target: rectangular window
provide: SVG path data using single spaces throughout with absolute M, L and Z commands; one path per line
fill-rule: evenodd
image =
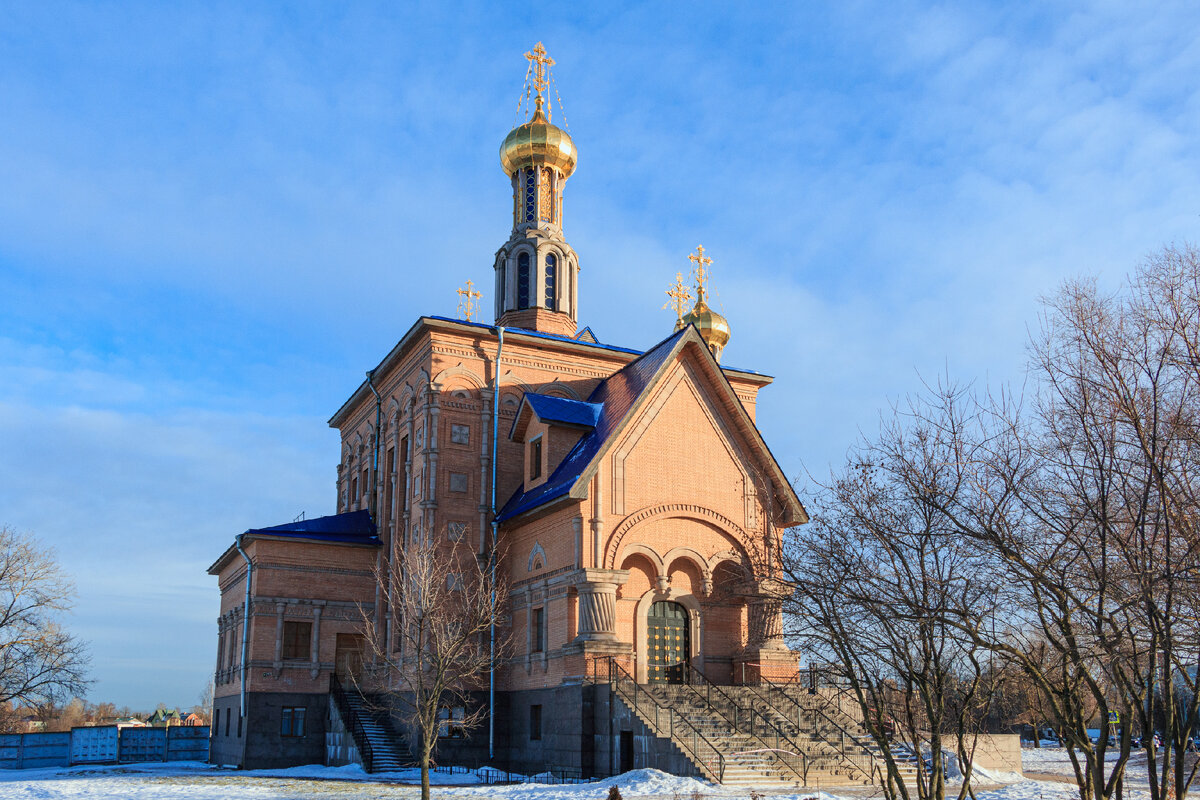
M 230 724 L 232 713 L 232 709 L 226 714 L 224 735 L 227 737 L 230 735 Z
M 542 740 L 542 706 L 538 704 L 530 706 L 530 713 L 529 720 L 530 722 L 529 735 L 530 740 Z
M 460 424 L 452 424 L 451 429 L 450 438 L 452 443 L 462 445 L 469 445 L 470 441 L 470 429 L 468 425 Z
M 530 464 L 529 469 L 531 481 L 539 478 L 542 473 L 542 437 L 539 435 L 530 442 Z
M 439 709 L 439 727 L 438 734 L 439 738 L 463 738 L 465 734 L 463 723 L 465 716 L 465 707 L 457 706 L 455 707 L 443 707 Z
M 400 446 L 400 450 L 396 466 L 398 486 L 397 496 L 400 498 L 399 509 L 402 513 L 407 508 L 408 490 L 408 482 L 407 465 L 409 454 L 409 441 L 407 435 L 401 439 Z
M 282 710 L 280 735 L 283 737 L 302 737 L 305 735 L 306 707 L 284 707 Z
M 535 608 L 532 613 L 531 652 L 536 653 L 543 652 L 545 647 L 544 626 L 544 608 Z
M 449 537 L 452 541 L 457 542 L 462 541 L 465 537 L 468 531 L 468 524 L 463 522 L 449 522 L 447 527 Z
M 353 477 L 351 480 L 350 499 L 350 503 L 357 504 L 359 497 L 359 485 L 357 477 Z
M 451 472 L 449 475 L 449 488 L 451 492 L 460 493 L 466 493 L 468 490 L 468 476 L 464 473 Z
M 238 720 L 237 727 L 237 737 L 241 738 L 242 734 L 242 730 L 243 718 L 239 710 Z
M 312 622 L 298 622 L 284 621 L 283 628 L 282 657 L 286 660 L 310 661 Z
M 213 721 L 211 730 L 214 735 L 219 731 L 220 727 L 220 709 L 214 709 L 213 716 Z
M 463 582 L 462 575 L 458 573 L 452 573 L 447 576 L 447 588 L 451 591 L 463 591 Z

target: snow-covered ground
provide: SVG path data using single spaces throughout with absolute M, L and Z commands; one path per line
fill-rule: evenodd
M 202 763 L 181 763 L 0 771 L 0 800 L 76 798 L 103 800 L 365 800 L 419 797 L 419 770 L 367 775 L 358 766 L 336 767 L 309 766 L 280 770 L 238 771 L 213 768 Z M 654 770 L 640 770 L 589 784 L 554 785 L 529 782 L 511 785 L 486 785 L 477 774 L 433 774 L 434 797 L 449 800 L 605 800 L 612 785 L 618 785 L 623 798 L 659 798 L 737 800 L 750 797 L 750 788 L 716 786 L 691 778 L 677 777 Z M 976 794 L 980 800 L 1074 800 L 1078 796 L 1072 783 L 1022 780 Z M 758 791 L 774 800 L 860 800 L 872 796 L 868 790 L 800 791 L 759 787 Z M 1036 754 L 1037 770 L 1026 764 L 1027 771 L 1060 773 L 1071 774 L 1065 752 L 1058 751 L 1058 761 L 1047 751 Z

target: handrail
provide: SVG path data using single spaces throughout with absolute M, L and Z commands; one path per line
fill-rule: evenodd
M 820 737 L 821 741 L 837 751 L 845 760 L 870 777 L 874 777 L 876 765 L 875 754 L 864 740 L 844 725 L 835 720 L 819 705 L 815 704 L 810 708 L 806 708 L 780 685 L 760 674 L 757 680 L 779 695 L 783 697 L 795 707 L 797 718 L 797 729 L 804 729 L 800 716 L 807 712 L 818 714 L 839 732 L 839 741 L 835 743 L 820 735 L 819 728 L 814 724 L 811 729 L 813 734 Z M 862 765 L 855 762 L 852 755 L 846 752 L 846 741 L 847 737 L 860 752 L 855 754 L 869 759 L 870 769 L 864 769 Z M 751 690 L 781 716 L 788 718 L 780 709 L 749 683 L 743 685 Z M 839 709 L 840 714 L 846 713 Z
M 608 663 L 608 685 L 632 705 L 633 710 L 655 729 L 656 734 L 665 733 L 672 742 L 690 752 L 697 764 L 719 782 L 723 781 L 726 765 L 725 755 L 684 716 L 676 713 L 673 708 L 661 705 L 656 697 L 639 686 L 634 678 L 612 656 L 604 658 Z M 701 752 L 700 743 L 704 744 L 714 755 L 718 763 L 716 775 L 712 775 L 710 764 L 712 760 Z M 652 721 L 642 703 L 643 696 L 653 704 L 654 712 Z M 687 735 L 680 736 L 676 731 L 676 726 L 681 726 L 690 733 L 690 746 Z M 667 721 L 664 727 L 660 717 L 662 712 L 666 712 Z M 633 687 L 630 691 L 625 682 Z
M 705 701 L 708 707 L 716 712 L 735 731 L 743 732 L 739 724 L 741 715 L 749 710 L 749 728 L 746 733 L 761 740 L 765 744 L 770 745 L 771 741 L 763 735 L 761 728 L 764 724 L 774 734 L 774 747 L 770 749 L 775 760 L 785 765 L 806 786 L 809 771 L 808 754 L 784 749 L 781 745 L 785 743 L 791 744 L 792 740 L 768 717 L 756 712 L 754 708 L 745 709 L 721 687 L 712 683 L 700 670 L 691 663 L 686 663 L 690 680 L 686 685 L 692 692 L 700 694 L 692 681 L 698 680 L 706 689 Z M 730 720 L 720 707 L 712 703 L 712 694 L 714 690 L 733 710 L 734 719 Z M 801 763 L 799 768 L 783 755 L 788 754 L 799 758 Z M 756 716 L 760 725 L 755 725 Z
M 353 737 L 363 763 L 364 770 L 368 773 L 373 772 L 374 756 L 370 742 L 363 725 L 357 714 L 349 702 L 348 698 L 335 673 L 330 673 L 330 695 L 334 700 L 344 725 Z

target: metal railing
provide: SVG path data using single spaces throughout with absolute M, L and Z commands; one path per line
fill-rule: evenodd
M 847 766 L 861 773 L 862 777 L 873 780 L 876 776 L 878 764 L 875 755 L 868 742 L 828 714 L 818 701 L 807 707 L 799 701 L 782 685 L 773 682 L 760 674 L 757 679 L 759 686 L 749 683 L 742 683 L 742 688 L 749 691 L 756 699 L 789 724 L 794 724 L 798 734 L 805 731 L 816 741 L 830 750 Z M 818 716 L 836 731 L 833 737 L 827 736 L 817 719 Z M 789 708 L 783 708 L 771 697 L 780 698 Z M 811 725 L 805 725 L 805 716 L 811 717 Z M 767 687 L 767 692 L 760 691 L 760 686 Z M 838 714 L 846 715 L 839 708 Z
M 374 756 L 370 742 L 363 724 L 336 675 L 331 673 L 330 678 L 330 694 L 341 717 L 344 726 L 354 739 L 365 771 L 371 774 L 374 764 Z
M 764 715 L 752 706 L 745 707 L 718 685 L 714 684 L 695 666 L 688 662 L 685 689 L 704 700 L 707 707 L 723 719 L 734 731 L 747 734 L 765 746 L 751 752 L 762 753 L 794 775 L 802 784 L 807 785 L 810 766 L 808 754 L 797 749 L 794 740 L 778 727 L 770 717 Z M 718 702 L 713 702 L 714 693 Z
M 723 781 L 726 767 L 726 755 L 704 735 L 691 721 L 671 707 L 662 705 L 656 697 L 638 684 L 634 677 L 611 656 L 595 663 L 595 678 L 606 679 L 611 689 L 626 702 L 639 718 L 659 736 L 664 736 L 687 753 L 693 761 L 710 778 L 719 783 Z M 602 661 L 606 663 L 606 669 L 600 666 Z

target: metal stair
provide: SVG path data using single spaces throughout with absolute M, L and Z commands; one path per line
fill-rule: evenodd
M 709 683 L 699 671 L 689 667 L 686 684 L 640 684 L 614 659 L 608 659 L 607 668 L 597 668 L 596 680 L 606 679 L 614 693 L 659 739 L 667 739 L 709 779 L 724 784 L 778 784 L 791 787 L 880 784 L 887 772 L 881 752 L 859 722 L 819 695 L 796 692 L 789 687 L 749 686 L 718 686 Z M 892 744 L 893 755 L 904 753 L 900 767 L 901 781 L 915 786 L 921 761 L 901 745 Z
M 402 769 L 413 762 L 406 738 L 395 730 L 391 723 L 390 715 L 377 704 L 354 688 L 342 686 L 336 675 L 330 675 L 330 696 L 342 719 L 343 724 L 353 737 L 365 771 L 371 773 Z

